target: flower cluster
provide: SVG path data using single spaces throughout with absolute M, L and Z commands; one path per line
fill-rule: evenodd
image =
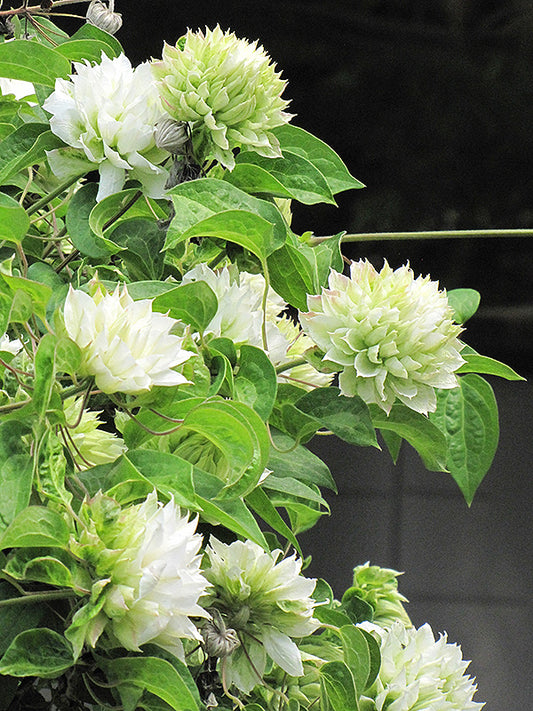
M 155 385 L 168 386 L 178 385 L 188 382 L 184 376 L 172 369 L 191 357 L 193 353 L 182 348 L 183 338 L 169 333 L 177 322 L 166 315 L 152 312 L 151 301 L 146 299 L 135 301 L 129 296 L 126 287 L 117 286 L 111 294 L 103 294 L 100 287 L 93 297 L 80 290 L 70 288 L 64 306 L 64 323 L 68 335 L 82 350 L 83 360 L 81 368 L 82 374 L 95 376 L 97 387 L 106 393 L 120 392 L 133 394 L 149 390 Z
M 462 346 L 457 337 L 463 329 L 453 321 L 453 314 L 444 291 L 439 291 L 438 284 L 427 277 L 416 277 L 407 265 L 394 270 L 385 262 L 380 273 L 366 260 L 351 263 L 349 277 L 334 271 L 330 274 L 328 289 L 323 289 L 322 294 L 308 297 L 309 312 L 300 314 L 300 320 L 304 329 L 324 353 L 324 359 L 339 367 L 339 384 L 343 395 L 361 397 L 365 402 L 376 404 L 388 413 L 395 402 L 399 401 L 416 411 L 423 413 L 434 411 L 436 407 L 435 388 L 448 389 L 458 387 L 455 372 L 464 362 L 460 354 Z
M 190 122 L 197 155 L 202 160 L 213 158 L 229 169 L 235 164 L 233 152 L 234 148 L 249 148 L 263 156 L 274 157 L 281 155 L 278 141 L 271 130 L 289 121 L 292 116 L 284 111 L 289 102 L 281 98 L 285 85 L 262 47 L 238 38 L 232 33 L 222 31 L 218 26 L 213 30 L 207 29 L 203 32 L 189 32 L 174 46 L 165 44 L 161 61 L 154 62 L 152 66 L 166 110 L 175 120 Z

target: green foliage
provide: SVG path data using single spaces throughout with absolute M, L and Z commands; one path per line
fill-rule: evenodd
M 103 666 L 111 682 L 118 683 L 120 693 L 122 686 L 134 686 L 148 691 L 164 701 L 175 711 L 194 711 L 199 710 L 201 706 L 198 694 L 194 693 L 190 673 L 184 664 L 179 664 L 178 660 L 173 664 L 166 660 L 156 657 L 145 656 L 141 657 L 123 657 L 104 662 Z
M 57 77 L 66 78 L 72 69 L 69 60 L 55 50 L 51 49 L 36 41 L 29 42 L 25 40 L 14 40 L 13 42 L 0 44 L 0 76 L 21 80 L 53 87 L 55 83 Z
M 477 489 L 490 467 L 496 451 L 499 437 L 498 409 L 491 385 L 478 375 L 465 375 L 459 379 L 459 387 L 451 390 L 444 390 L 439 393 L 436 413 L 431 415 L 431 421 L 437 425 L 444 434 L 447 448 L 446 467 L 457 483 L 462 492 L 467 503 L 471 504 Z
M 14 18 L 17 40 L 0 43 L 0 76 L 32 82 L 32 101 L 0 97 L 0 338 L 0 571 L 0 708 L 8 708 L 25 683 L 44 693 L 82 689 L 80 702 L 93 709 L 120 706 L 127 711 L 197 711 L 217 705 L 223 711 L 239 706 L 249 711 L 367 711 L 381 664 L 379 642 L 357 623 L 380 620 L 373 606 L 353 585 L 339 603 L 327 582 L 318 579 L 309 603 L 310 634 L 260 637 L 262 628 L 275 629 L 261 607 L 258 620 L 242 579 L 228 597 L 244 603 L 235 611 L 216 598 L 202 618 L 210 588 L 189 598 L 195 614 L 176 609 L 178 595 L 194 589 L 194 572 L 172 577 L 185 553 L 173 554 L 170 566 L 158 559 L 159 550 L 176 545 L 181 532 L 168 536 L 157 515 L 174 516 L 177 505 L 200 541 L 192 556 L 199 565 L 211 533 L 221 542 L 257 543 L 267 554 L 275 548 L 285 575 L 309 564 L 298 537 L 331 512 L 323 490 L 337 491 L 329 466 L 306 446 L 315 435 L 335 436 L 350 446 L 378 448 L 377 430 L 395 462 L 404 441 L 415 448 L 428 470 L 449 472 L 470 504 L 493 459 L 498 439 L 498 413 L 491 387 L 479 374 L 522 380 L 513 369 L 464 345 L 457 387 L 437 392 L 437 410 L 427 416 L 396 402 L 389 413 L 359 397 L 347 397 L 336 384 L 327 386 L 328 359 L 296 320 L 296 310 L 307 312 L 327 285 L 331 270 L 343 272 L 342 231 L 332 236 L 296 235 L 291 228 L 291 203 L 334 205 L 338 193 L 363 187 L 332 148 L 303 129 L 288 123 L 261 134 L 273 141 L 272 158 L 242 147 L 231 172 L 219 163 L 196 165 L 202 152 L 182 124 L 172 126 L 184 139 L 176 157 L 154 146 L 145 157 L 134 145 L 135 129 L 146 129 L 145 141 L 166 126 L 130 125 L 113 144 L 130 115 L 98 116 L 99 86 L 85 115 L 103 125 L 101 141 L 87 133 L 67 145 L 51 130 L 50 115 L 42 107 L 59 78 L 76 77 L 72 62 L 92 64 L 122 55 L 119 41 L 88 22 L 70 37 L 41 14 L 32 40 L 25 39 L 21 19 Z M 477 312 L 480 296 L 473 289 L 454 289 L 447 296 L 457 322 L 463 324 Z M 131 179 L 128 162 L 142 170 L 169 170 L 168 188 L 160 194 Z M 183 284 L 183 275 L 201 264 L 229 279 L 226 294 L 200 280 Z M 97 202 L 98 182 L 114 166 L 125 172 L 125 188 Z M 161 584 L 172 624 L 165 630 L 155 593 Z M 283 615 L 297 617 L 298 595 L 278 603 Z M 240 645 L 226 654 L 211 653 L 212 642 Z M 64 163 L 65 174 L 57 177 L 50 151 Z M 79 129 L 62 115 L 63 137 Z M 142 530 L 136 526 L 151 504 L 155 507 Z M 140 569 L 124 583 L 121 577 L 135 563 Z M 205 555 L 197 575 L 206 575 L 210 563 Z M 117 630 L 130 626 L 130 646 Z M 339 350 L 350 336 L 335 332 Z M 239 105 L 226 108 L 227 116 L 247 108 Z M 216 101 L 224 104 L 227 87 L 221 87 Z M 295 585 L 312 589 L 295 574 Z M 269 584 L 256 569 L 257 584 Z
M 74 659 L 71 645 L 63 637 L 53 630 L 45 628 L 39 628 L 25 630 L 15 637 L 0 660 L 0 673 L 17 677 L 36 676 L 47 679 L 59 676 L 73 665 Z
M 26 212 L 17 202 L 7 195 L 0 193 L 0 234 L 2 239 L 19 244 L 25 235 L 29 227 L 30 222 Z

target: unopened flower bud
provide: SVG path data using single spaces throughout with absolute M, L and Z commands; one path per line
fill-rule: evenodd
M 208 656 L 218 658 L 229 656 L 236 648 L 240 646 L 240 642 L 236 632 L 233 628 L 226 627 L 218 610 L 213 610 L 213 620 L 207 621 L 202 630 L 202 635 L 205 646 L 205 650 Z
M 122 17 L 120 13 L 114 12 L 112 7 L 107 6 L 99 0 L 92 0 L 88 8 L 86 15 L 87 22 L 112 35 L 118 31 L 122 25 Z
M 189 133 L 187 121 L 177 121 L 169 117 L 161 120 L 155 126 L 154 138 L 157 147 L 173 154 L 182 154 L 186 145 L 189 140 Z

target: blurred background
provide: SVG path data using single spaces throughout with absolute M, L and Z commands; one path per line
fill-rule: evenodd
M 529 0 L 338 0 L 319 1 L 159 0 L 136 4 L 116 2 L 125 22 L 118 36 L 134 64 L 161 55 L 163 40 L 173 44 L 187 30 L 217 24 L 251 40 L 258 39 L 283 71 L 296 123 L 330 143 L 367 188 L 339 196 L 339 207 L 316 206 L 295 211 L 295 231 L 313 230 L 317 235 L 364 232 L 533 227 L 533 2 Z M 338 595 L 350 584 L 352 567 L 365 561 L 406 571 L 399 584 L 411 601 L 409 611 L 417 627 L 426 620 L 461 644 L 479 684 L 478 700 L 487 702 L 486 711 L 511 711 L 530 707 L 533 696 L 532 614 L 533 522 L 532 444 L 533 388 L 527 383 L 493 382 L 501 412 L 501 444 L 493 466 L 469 510 L 450 476 L 425 472 L 416 455 L 405 447 L 395 468 L 385 452 L 356 450 L 324 436 L 311 445 L 327 460 L 340 489 L 338 497 L 329 497 L 333 513 L 302 539 L 313 559 L 309 573 L 329 579 Z M 532 240 L 527 238 L 376 241 L 346 245 L 348 257 L 368 256 L 379 268 L 385 257 L 394 268 L 409 260 L 416 274 L 429 274 L 445 288 L 472 287 L 482 292 L 482 308 L 468 325 L 465 340 L 482 353 L 506 361 L 525 376 L 531 375 L 533 343 Z

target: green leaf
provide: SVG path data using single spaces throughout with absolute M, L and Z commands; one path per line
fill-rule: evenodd
M 377 404 L 369 407 L 374 427 L 383 430 L 390 430 L 409 442 L 419 454 L 428 470 L 433 471 L 446 471 L 447 453 L 446 439 L 440 429 L 431 421 L 423 415 L 401 404 L 394 404 L 388 416 Z
M 98 188 L 97 183 L 87 183 L 77 190 L 70 200 L 66 217 L 67 230 L 75 248 L 79 250 L 82 254 L 98 260 L 107 260 L 111 255 L 121 251 L 122 247 L 110 240 L 94 232 L 91 228 L 89 222 L 90 215 L 97 204 L 96 199 Z
M 351 619 L 343 612 L 339 609 L 332 609 L 320 606 L 315 608 L 314 613 L 314 617 L 324 624 L 332 625 L 341 629 L 342 626 L 352 624 Z
M 373 446 L 379 448 L 367 405 L 359 397 L 346 397 L 340 394 L 340 389 L 333 387 L 318 388 L 306 394 L 296 402 L 296 407 L 303 412 L 317 419 L 323 427 L 329 429 L 346 442 L 361 446 Z
M 270 446 L 268 435 L 264 424 L 255 411 L 242 403 L 215 399 L 205 402 L 187 413 L 180 432 L 191 431 L 200 434 L 219 450 L 226 462 L 223 478 L 225 486 L 218 496 L 231 497 L 243 495 L 255 487 L 265 468 Z
M 526 380 L 517 373 L 509 366 L 501 362 L 491 358 L 474 353 L 461 352 L 461 356 L 467 361 L 455 372 L 459 374 L 468 373 L 475 373 L 493 375 L 512 381 Z
M 185 665 L 180 674 L 176 666 L 164 659 L 144 656 L 142 657 L 128 657 L 102 661 L 102 666 L 110 682 L 115 683 L 132 685 L 147 690 L 167 703 L 176 711 L 193 711 L 201 709 L 196 698 L 182 676 L 189 673 Z
M 359 711 L 358 697 L 353 677 L 347 665 L 342 662 L 336 661 L 323 664 L 319 671 L 322 703 L 321 708 L 325 711 Z
M 371 670 L 371 661 L 369 648 L 367 640 L 364 634 L 360 629 L 353 625 L 343 625 L 340 630 L 344 653 L 344 660 L 351 672 L 355 683 L 356 689 L 362 692 L 367 688 Z
M 221 394 L 233 399 L 235 395 L 234 390 L 234 379 L 232 366 L 229 360 L 225 355 L 216 353 L 215 351 L 211 358 L 209 365 L 209 370 L 211 375 L 212 381 L 208 392 L 210 396 Z
M 480 304 L 480 293 L 473 289 L 465 288 L 452 290 L 447 292 L 448 302 L 454 312 L 454 318 L 457 323 L 463 324 L 475 314 Z
M 2 606 L 0 617 L 0 655 L 3 655 L 15 637 L 23 631 L 36 627 L 47 614 L 47 607 L 40 602 L 32 602 L 30 597 L 25 605 Z M 14 587 L 4 581 L 0 581 L 0 601 L 18 598 L 19 594 Z
M 55 51 L 36 41 L 26 40 L 13 40 L 12 42 L 0 44 L 0 76 L 27 81 L 53 87 L 57 77 L 66 78 L 72 69 L 70 62 Z
M 54 511 L 42 506 L 26 506 L 16 517 L 0 537 L 0 548 L 54 547 L 65 548 L 68 544 L 70 534 L 68 526 L 62 516 Z
M 165 237 L 165 233 L 153 219 L 143 218 L 134 218 L 122 222 L 113 232 L 113 241 L 124 249 L 120 256 L 126 266 L 131 279 L 140 280 L 159 280 L 163 275 L 164 257 L 162 250 Z
M 181 285 L 156 297 L 152 306 L 153 311 L 167 313 L 171 317 L 182 321 L 192 326 L 194 330 L 202 334 L 216 314 L 218 309 L 218 300 L 212 289 L 203 280 Z
M 279 533 L 287 539 L 302 557 L 302 552 L 299 544 L 294 534 L 290 528 L 279 514 L 262 487 L 258 487 L 247 495 L 246 501 L 257 514 L 275 531 Z
M 33 473 L 33 465 L 32 460 L 22 438 L 30 432 L 27 424 L 13 420 L 0 423 L 0 489 L 2 493 L 0 497 L 0 530 L 5 529 L 13 520 L 16 516 L 28 506 L 32 489 Z
M 182 234 L 182 241 L 195 237 L 215 237 L 238 244 L 264 260 L 272 250 L 273 236 L 273 224 L 256 214 L 242 210 L 232 210 L 218 213 L 198 222 Z
M 237 372 L 234 381 L 236 399 L 254 409 L 265 422 L 269 418 L 276 398 L 277 388 L 277 379 L 274 367 L 265 352 L 261 349 L 248 345 L 241 345 L 240 354 Z
M 43 678 L 55 678 L 59 676 L 74 664 L 74 659 L 72 647 L 66 639 L 53 630 L 46 628 L 23 630 L 11 643 L 0 661 L 0 673 L 18 677 L 35 676 Z
M 476 491 L 492 463 L 497 447 L 499 436 L 498 409 L 492 388 L 484 379 L 477 375 L 466 375 L 459 378 L 459 388 L 438 391 L 436 412 L 430 415 L 430 419 L 444 434 L 447 445 L 447 453 L 446 466 L 461 490 L 468 505 L 472 503 Z
M 261 192 L 261 182 L 264 188 L 264 173 L 266 172 L 273 176 L 286 190 L 282 193 L 273 193 L 280 197 L 291 197 L 302 203 L 311 205 L 322 202 L 332 204 L 336 204 L 331 190 L 324 176 L 312 163 L 304 157 L 286 150 L 281 158 L 270 158 L 261 156 L 252 151 L 242 151 L 236 158 L 236 165 L 233 171 L 226 173 L 225 179 L 243 190 L 250 192 Z
M 89 23 L 85 23 L 72 35 L 71 40 L 82 40 L 89 39 L 96 40 L 107 45 L 106 53 L 110 58 L 117 57 L 124 51 L 119 41 L 112 35 Z
M 51 334 L 46 334 L 40 341 L 35 357 L 35 377 L 32 401 L 40 420 L 44 419 L 50 403 L 55 383 L 56 363 L 56 353 L 57 337 Z
M 287 503 L 295 499 L 300 499 L 304 502 L 314 502 L 323 507 L 329 511 L 329 507 L 327 503 L 320 494 L 318 488 L 313 488 L 313 485 L 309 486 L 292 477 L 278 477 L 271 473 L 263 482 L 263 489 L 269 491 L 271 496 L 276 502 L 276 506 L 283 506 Z
M 72 38 L 58 46 L 55 50 L 57 53 L 71 61 L 82 62 L 86 60 L 92 63 L 100 63 L 102 58 L 102 52 L 111 58 L 116 56 L 107 42 L 104 42 L 98 39 L 76 39 Z
M 36 163 L 40 163 L 46 159 L 46 150 L 51 150 L 63 145 L 62 141 L 51 132 L 48 124 L 31 122 L 23 124 L 9 135 L 0 145 L 0 185 L 8 184 L 11 178 L 17 173 Z M 0 45 L 0 50 L 6 45 Z
M 318 285 L 315 279 L 312 265 L 301 250 L 291 244 L 287 243 L 272 253 L 267 260 L 272 288 L 292 306 L 302 311 L 307 311 L 307 295 L 317 293 Z
M 345 190 L 356 188 L 364 188 L 363 184 L 352 176 L 341 159 L 333 149 L 319 139 L 303 129 L 291 124 L 285 124 L 274 129 L 273 132 L 278 139 L 284 155 L 289 152 L 302 156 L 316 167 L 322 174 L 327 182 L 332 193 L 336 194 Z
M 53 291 L 48 286 L 22 277 L 0 274 L 0 291 L 12 298 L 18 297 L 20 292 L 30 310 L 30 316 L 32 311 L 38 315 L 41 320 L 46 321 L 46 306 Z M 13 308 L 10 320 L 24 322 L 29 318 L 29 315 L 18 319 Z
M 222 482 L 215 476 L 195 468 L 193 475 L 195 489 L 198 503 L 203 513 L 203 518 L 212 525 L 220 525 L 242 537 L 251 539 L 266 550 L 268 550 L 267 542 L 254 517 L 241 498 L 237 498 L 225 500 L 219 497 L 223 487 Z
M 36 551 L 32 551 L 32 558 L 26 564 L 24 568 L 23 575 L 21 579 L 44 583 L 45 584 L 63 587 L 74 587 L 74 583 L 70 569 L 63 562 L 52 556 L 39 556 L 33 557 Z M 13 568 L 9 566 L 5 568 L 13 575 Z
M 193 466 L 185 460 L 172 454 L 148 450 L 133 450 L 126 453 L 123 457 L 123 462 L 129 462 L 135 469 L 141 475 L 166 496 L 172 496 L 178 505 L 189 508 L 194 507 L 196 500 L 193 483 Z M 113 495 L 111 490 L 108 494 Z
M 381 652 L 379 643 L 372 634 L 361 628 L 357 628 L 362 632 L 366 639 L 370 656 L 370 668 L 366 688 L 370 688 L 375 681 L 379 673 L 381 666 Z M 363 689 L 364 692 L 367 689 Z
M 165 248 L 169 249 L 195 235 L 202 236 L 209 236 L 215 226 L 224 228 L 226 235 L 214 234 L 214 236 L 229 239 L 231 235 L 236 238 L 231 240 L 251 251 L 262 259 L 283 245 L 287 236 L 287 227 L 281 214 L 272 203 L 255 198 L 233 186 L 226 181 L 208 178 L 203 178 L 198 180 L 182 183 L 168 192 L 173 202 L 176 214 L 168 229 Z M 248 224 L 254 229 L 248 240 L 245 235 L 238 232 Z M 249 213 L 263 220 L 258 220 L 245 216 Z M 203 222 L 207 232 L 196 227 Z
M 5 240 L 19 244 L 25 236 L 30 224 L 29 218 L 25 210 L 20 206 L 18 202 L 6 194 L 0 193 L 0 240 Z
M 154 220 L 154 211 L 158 219 L 167 216 L 154 200 L 137 199 L 128 207 L 139 191 L 133 187 L 113 194 L 98 202 L 92 210 L 89 217 L 89 226 L 97 236 L 102 237 L 111 235 L 121 223 L 139 217 Z
M 323 461 L 303 446 L 296 446 L 292 438 L 272 429 L 272 437 L 274 445 L 271 449 L 267 466 L 277 477 L 289 476 L 303 482 L 329 488 L 336 492 L 336 486 L 329 469 Z

